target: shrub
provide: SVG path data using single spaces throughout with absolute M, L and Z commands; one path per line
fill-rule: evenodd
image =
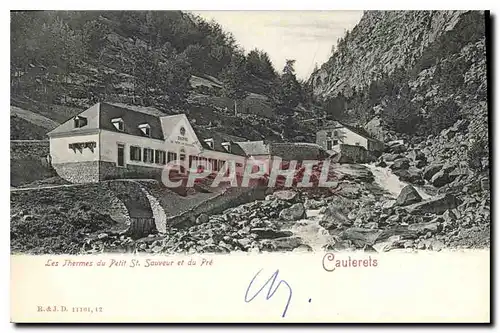
M 487 142 L 483 139 L 476 139 L 472 144 L 469 149 L 467 155 L 467 161 L 470 168 L 475 171 L 478 172 L 482 171 L 483 167 L 482 162 L 483 158 L 487 158 L 488 156 Z

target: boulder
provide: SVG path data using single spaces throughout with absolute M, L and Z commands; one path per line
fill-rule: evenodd
M 452 182 L 454 178 L 442 170 L 433 175 L 433 176 L 430 181 L 434 187 L 441 187 Z
M 421 150 L 417 149 L 412 149 L 414 150 L 410 151 L 408 155 L 412 160 L 417 161 L 424 161 L 426 160 L 426 156 L 425 155 Z
M 196 219 L 196 224 L 201 224 L 208 223 L 209 219 L 209 216 L 206 214 L 203 213 L 199 215 Z
M 395 140 L 387 143 L 387 149 L 389 152 L 396 153 L 402 153 L 406 151 L 407 149 L 406 145 L 405 145 L 403 140 Z
M 406 206 L 412 204 L 417 203 L 422 201 L 422 198 L 418 192 L 413 186 L 409 185 L 408 185 L 403 188 L 398 197 L 396 201 L 395 205 L 400 206 Z
M 425 167 L 427 165 L 427 161 L 425 160 L 417 160 L 415 164 L 415 167 L 420 169 Z
M 434 175 L 440 171 L 442 169 L 443 165 L 444 164 L 438 163 L 436 164 L 432 164 L 428 166 L 424 169 L 423 175 L 424 179 L 428 180 L 430 181 Z
M 325 211 L 323 216 L 319 224 L 324 228 L 328 230 L 334 229 L 340 225 L 351 225 L 352 223 L 344 213 L 337 207 L 333 205 L 329 205 Z
M 302 219 L 306 217 L 306 213 L 304 205 L 301 203 L 297 203 L 288 208 L 283 209 L 279 214 L 279 218 L 282 220 L 289 221 L 294 221 Z
M 441 223 L 432 221 L 431 222 L 417 223 L 408 225 L 408 230 L 414 231 L 418 233 L 419 234 L 425 234 L 428 232 L 435 233 L 440 231 L 442 227 Z
M 460 200 L 451 194 L 447 194 L 425 201 L 404 207 L 412 214 L 422 214 L 429 213 L 441 215 L 447 210 L 456 208 L 460 204 Z
M 270 240 L 261 240 L 262 250 L 271 251 L 291 251 L 298 247 L 302 245 L 303 243 L 301 238 L 296 236 L 290 237 L 283 237 Z
M 420 170 L 413 167 L 408 168 L 410 169 L 402 169 L 394 170 L 393 173 L 395 174 L 403 181 L 416 184 L 423 184 L 424 182 L 422 177 L 422 173 Z
M 393 170 L 408 169 L 410 164 L 410 162 L 408 158 L 399 158 L 393 161 L 395 162 L 389 167 Z
M 389 162 L 392 162 L 397 159 L 405 157 L 399 154 L 386 153 L 381 156 L 381 160 Z
M 294 191 L 290 190 L 281 190 L 273 193 L 272 196 L 277 199 L 289 202 L 296 202 L 296 201 L 298 198 L 298 193 Z
M 293 235 L 294 234 L 290 231 L 284 230 L 277 230 L 270 228 L 254 228 L 249 231 L 257 235 L 257 239 L 273 239 L 283 237 L 289 237 Z

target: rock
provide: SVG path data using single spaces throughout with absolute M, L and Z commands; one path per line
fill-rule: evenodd
M 278 238 L 270 240 L 261 240 L 262 249 L 268 251 L 290 251 L 298 247 L 303 244 L 301 238 L 296 236 L 286 237 Z
M 439 232 L 440 231 L 442 226 L 439 222 L 428 222 L 424 223 L 418 223 L 412 224 L 408 226 L 408 230 L 417 232 L 419 234 L 424 234 L 428 232 L 435 233 Z
M 417 184 L 423 184 L 424 182 L 422 178 L 422 172 L 414 167 L 410 167 L 409 169 L 405 170 L 406 169 L 394 170 L 393 173 L 395 174 L 403 181 L 412 183 Z
M 457 217 L 454 212 L 450 210 L 446 210 L 442 216 L 443 219 L 446 224 L 452 224 L 456 221 Z
M 279 214 L 279 218 L 282 220 L 289 221 L 294 221 L 306 218 L 306 214 L 304 205 L 301 203 L 297 203 L 288 208 L 283 209 Z
M 410 164 L 410 162 L 408 158 L 399 158 L 393 161 L 395 162 L 389 167 L 393 170 L 408 169 Z
M 340 189 L 338 193 L 340 196 L 351 199 L 357 199 L 361 197 L 361 192 L 360 185 L 356 183 L 352 182 L 344 182 L 340 185 Z
M 296 201 L 298 198 L 298 193 L 294 191 L 290 190 L 281 190 L 273 193 L 272 196 L 277 199 L 289 202 L 296 202 Z
M 381 160 L 388 162 L 392 162 L 397 159 L 405 157 L 403 155 L 397 154 L 386 153 L 381 156 Z
M 442 169 L 443 165 L 444 164 L 431 164 L 424 169 L 423 175 L 424 179 L 429 180 L 438 172 Z
M 318 209 L 326 205 L 326 202 L 323 200 L 306 199 L 304 206 L 307 209 Z
M 366 252 L 377 252 L 377 250 L 372 246 L 367 244 L 363 247 L 363 251 Z
M 106 239 L 108 238 L 108 234 L 106 233 L 100 233 L 97 238 L 100 240 Z
M 373 247 L 377 252 L 387 252 L 393 249 L 398 248 L 399 248 L 401 244 L 401 237 L 397 235 L 388 238 L 386 241 L 374 244 Z
M 449 175 L 442 170 L 433 175 L 433 176 L 430 182 L 431 182 L 433 186 L 437 187 L 441 187 L 452 182 L 454 180 Z
M 383 212 L 387 212 L 395 206 L 396 200 L 395 200 L 389 199 L 391 200 L 384 201 L 381 207 Z
M 374 245 L 377 240 L 383 231 L 374 229 L 354 228 L 350 228 L 345 230 L 339 235 L 340 239 L 345 240 L 350 240 L 360 248 L 362 248 L 366 245 Z
M 255 228 L 250 230 L 251 233 L 255 233 L 257 235 L 257 239 L 271 239 L 283 237 L 289 237 L 293 235 L 294 234 L 290 231 L 282 230 L 277 230 L 270 228 Z
M 387 167 L 387 164 L 383 159 L 377 163 L 376 166 L 384 168 Z
M 426 157 L 424 153 L 421 150 L 417 149 L 413 149 L 413 150 L 409 152 L 408 156 L 414 161 L 426 161 Z
M 330 230 L 336 228 L 340 225 L 351 225 L 352 223 L 344 213 L 338 208 L 333 204 L 332 204 L 327 207 L 321 220 L 319 223 L 324 229 Z
M 405 145 L 403 140 L 395 140 L 387 143 L 387 149 L 389 152 L 396 153 L 401 153 L 406 151 L 407 149 L 407 147 Z
M 412 204 L 417 203 L 422 201 L 422 197 L 420 195 L 414 187 L 410 185 L 408 185 L 403 188 L 398 197 L 395 203 L 396 206 L 406 206 Z
M 313 251 L 311 247 L 312 246 L 310 246 L 306 244 L 302 244 L 295 248 L 294 248 L 292 252 L 311 252 Z
M 416 160 L 415 167 L 420 169 L 425 167 L 427 164 L 426 160 L 418 160 L 417 162 Z
M 239 244 L 245 249 L 249 248 L 252 243 L 252 242 L 253 241 L 248 238 L 241 238 L 243 239 L 238 239 L 237 242 Z
M 414 246 L 414 241 L 412 240 L 406 240 L 403 245 L 404 248 L 413 248 Z
M 206 214 L 203 213 L 199 215 L 196 219 L 196 224 L 203 224 L 208 223 L 209 219 L 209 216 Z
M 441 251 L 445 246 L 445 245 L 442 241 L 438 240 L 433 240 L 429 242 L 429 244 L 428 249 L 436 251 Z
M 412 214 L 420 214 L 431 213 L 441 215 L 447 210 L 456 208 L 460 204 L 460 200 L 451 194 L 447 194 L 425 201 L 404 207 Z

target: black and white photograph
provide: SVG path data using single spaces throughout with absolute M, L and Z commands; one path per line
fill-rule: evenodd
M 371 253 L 490 249 L 490 146 L 488 84 L 489 11 L 132 11 L 10 11 L 10 246 L 12 255 L 187 254 L 227 254 L 236 253 L 359 251 Z

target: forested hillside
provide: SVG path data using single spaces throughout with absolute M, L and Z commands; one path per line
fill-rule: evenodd
M 11 12 L 11 104 L 61 122 L 98 101 L 116 102 L 139 106 L 154 107 L 166 113 L 183 112 L 196 121 L 196 126 L 208 126 L 250 139 L 263 139 L 286 140 L 302 135 L 310 135 L 310 129 L 296 126 L 285 126 L 286 119 L 295 116 L 306 118 L 310 116 L 310 96 L 295 76 L 292 59 L 283 70 L 275 70 L 266 52 L 259 50 L 243 50 L 231 34 L 223 30 L 218 23 L 206 21 L 192 14 L 178 11 L 85 11 L 80 12 L 54 11 L 36 12 Z M 31 137 L 33 133 L 19 133 L 16 128 L 26 128 L 25 124 L 14 118 L 13 137 Z M 234 116 L 235 107 L 241 116 Z M 37 130 L 35 137 L 41 138 Z

